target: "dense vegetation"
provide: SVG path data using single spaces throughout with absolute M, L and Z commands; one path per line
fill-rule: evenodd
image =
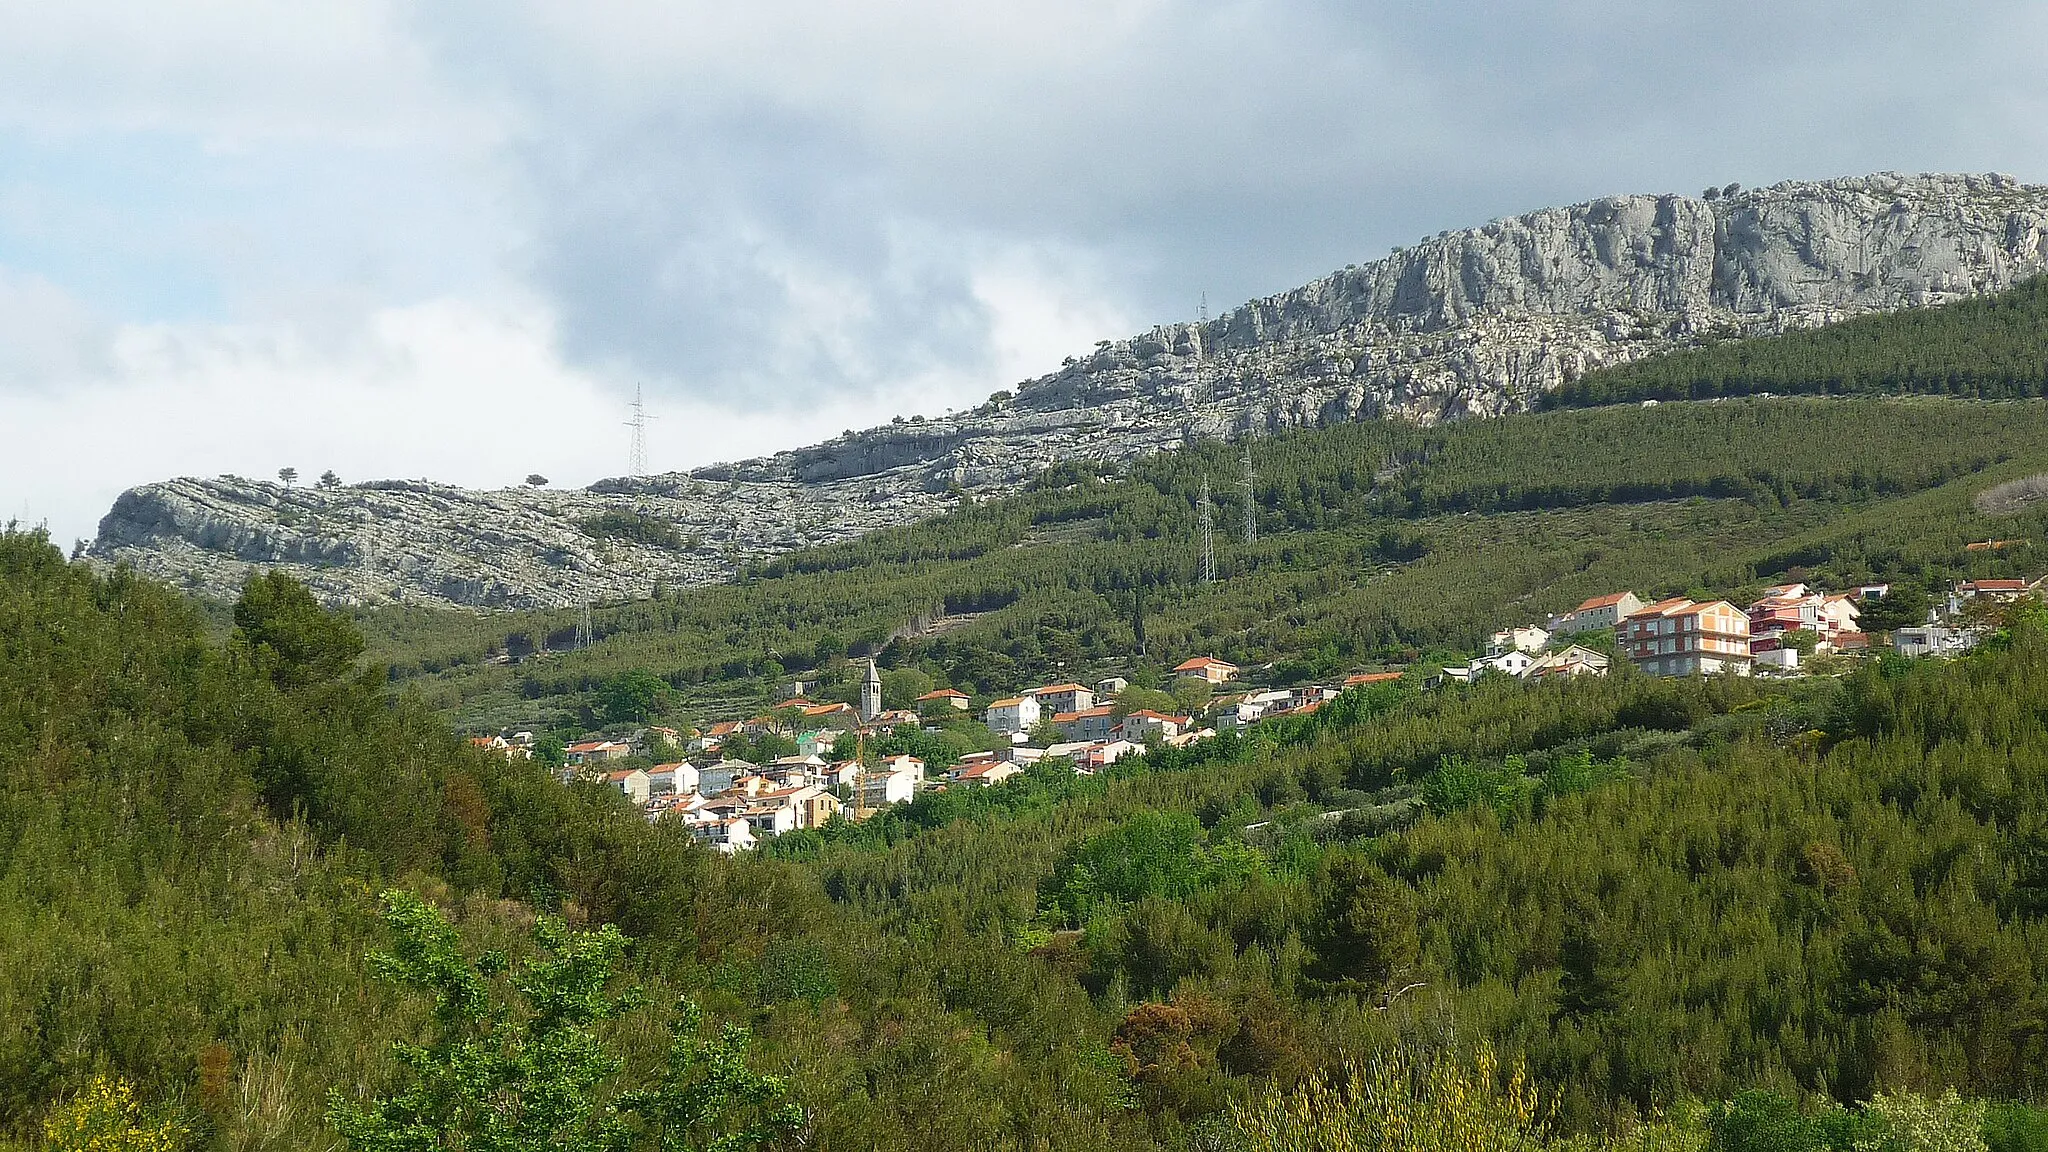
M 1862 317 L 1817 329 L 1790 333 L 1774 339 L 1729 341 L 1592 372 L 1545 398 L 1549 406 L 1570 407 L 1648 400 L 1706 399 L 1767 393 L 1844 395 L 1921 394 L 1982 399 L 2038 398 L 2048 394 L 2048 278 L 2036 278 L 1998 295 Z
M 2026 551 L 1965 552 L 1966 543 L 1991 537 L 2042 540 L 2048 507 L 2038 502 L 2003 517 L 1978 513 L 1970 498 L 1993 483 L 2048 470 L 2048 404 L 1922 400 L 1743 401 L 1547 413 L 1424 429 L 1389 423 L 1350 424 L 1256 440 L 1258 543 L 1236 541 L 1242 509 L 1222 482 L 1236 471 L 1233 446 L 1211 444 L 1147 459 L 1112 479 L 1096 468 L 1060 467 L 1019 495 L 761 565 L 739 581 L 596 610 L 596 645 L 548 652 L 515 666 L 486 664 L 486 655 L 571 647 L 575 614 L 379 614 L 366 620 L 376 656 L 396 663 L 431 703 L 476 729 L 602 724 L 605 685 L 638 668 L 662 677 L 672 690 L 666 717 L 679 724 L 734 717 L 782 698 L 790 674 L 816 668 L 842 698 L 854 690 L 845 657 L 867 655 L 975 694 L 1008 691 L 1041 677 L 1146 672 L 1204 651 L 1291 681 L 1442 651 L 1472 651 L 1488 632 L 1627 586 L 1646 596 L 1704 591 L 1738 596 L 1777 579 L 1894 580 L 1933 591 L 1960 575 L 2035 574 Z M 1218 581 L 1200 582 L 1196 504 L 1204 475 L 1218 482 Z
M 120 1076 L 209 1147 L 324 1147 L 327 1090 L 362 1099 L 390 1082 L 385 1046 L 426 1032 L 425 1005 L 367 980 L 364 954 L 389 945 L 375 892 L 395 882 L 446 908 L 467 944 L 529 957 L 535 911 L 631 937 L 621 962 L 650 995 L 595 1027 L 626 1059 L 625 1082 L 659 1083 L 670 1004 L 683 993 L 756 1032 L 753 1067 L 786 1077 L 810 1147 L 1211 1147 L 1273 1092 L 1396 1045 L 1444 1053 L 1483 1040 L 1528 1069 L 1560 1103 L 1556 1131 L 1598 1131 L 1650 1110 L 1761 1088 L 1783 1100 L 1905 1091 L 2038 1100 L 2048 1089 L 2048 640 L 2039 616 L 2018 612 L 1991 651 L 1955 666 L 1895 661 L 1793 689 L 1748 682 L 1485 683 L 1439 694 L 1382 684 L 1289 724 L 1122 763 L 1092 780 L 1044 770 L 998 789 L 933 796 L 864 825 L 784 837 L 763 857 L 718 860 L 595 789 L 569 788 L 462 748 L 437 717 L 334 660 L 353 640 L 282 580 L 253 584 L 222 644 L 167 590 L 71 565 L 38 537 L 6 534 L 0 548 L 0 1125 L 22 1134 L 100 1072 Z M 2007 1111 L 2017 1148 L 2041 1147 L 2029 1113 Z

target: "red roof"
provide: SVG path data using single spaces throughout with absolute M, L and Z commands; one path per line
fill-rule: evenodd
M 624 770 L 611 772 L 606 774 L 605 779 L 610 782 L 615 783 L 621 782 L 631 776 L 638 769 L 628 769 Z
M 1227 662 L 1209 656 L 1198 656 L 1185 661 L 1173 669 L 1176 672 L 1203 670 L 1212 666 L 1219 666 L 1229 668 L 1236 668 Z
M 2015 579 L 1988 579 L 1975 581 L 1967 581 L 1961 586 L 1967 591 L 2002 592 L 2020 592 L 2028 589 L 2027 581 Z
M 721 738 L 732 734 L 737 731 L 741 723 L 740 721 L 724 721 L 713 723 L 705 735 L 715 738 Z
M 1103 705 L 1075 712 L 1056 714 L 1053 719 L 1055 723 L 1062 723 L 1101 716 L 1109 716 L 1113 711 L 1114 705 Z
M 1404 674 L 1398 671 L 1357 674 L 1347 677 L 1343 682 L 1344 686 L 1351 687 L 1400 679 Z
M 596 751 L 611 746 L 613 742 L 600 740 L 585 742 L 569 745 L 565 750 L 566 752 L 581 753 Z
M 989 708 L 1001 708 L 1014 707 L 1020 705 L 1024 702 L 1025 697 L 1013 697 L 993 701 Z
M 970 698 L 967 694 L 950 688 L 929 692 L 917 698 L 920 702 L 924 701 L 956 698 L 965 699 Z
M 1084 686 L 1071 683 L 1065 683 L 1039 687 L 1031 690 L 1029 694 L 1034 695 L 1058 694 L 1085 691 L 1091 691 Z
M 1632 592 L 1625 591 L 1589 599 L 1580 604 L 1572 613 L 1582 612 L 1617 606 L 1625 598 L 1633 596 Z

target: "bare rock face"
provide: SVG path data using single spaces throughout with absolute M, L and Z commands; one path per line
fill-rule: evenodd
M 338 604 L 414 602 L 496 607 L 560 605 L 727 579 L 741 562 L 913 520 L 950 506 L 953 492 L 1001 494 L 1062 459 L 1127 460 L 1199 437 L 1390 416 L 1424 423 L 1513 412 L 1588 370 L 1682 347 L 1705 336 L 1763 335 L 2001 290 L 2048 269 L 2048 187 L 2021 185 L 2009 176 L 1887 175 L 1793 183 L 1719 197 L 1617 196 L 1447 233 L 1198 324 L 1175 324 L 1100 346 L 1002 400 L 944 418 L 900 422 L 770 457 L 659 477 L 605 481 L 581 491 L 471 491 L 421 482 L 383 482 L 331 489 L 295 489 L 234 479 L 166 481 L 125 492 L 102 523 L 90 554 L 217 596 L 231 596 L 252 567 L 283 567 Z M 592 516 L 632 511 L 672 527 L 676 539 L 657 546 L 591 534 Z

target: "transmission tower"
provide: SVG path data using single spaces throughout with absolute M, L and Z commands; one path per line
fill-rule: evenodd
M 646 422 L 656 418 L 645 413 L 641 387 L 636 384 L 635 399 L 632 404 L 633 419 L 625 423 L 632 431 L 630 454 L 630 475 L 637 477 L 647 475 Z
M 594 632 L 591 601 L 586 598 L 582 603 L 576 631 L 575 647 L 579 650 L 586 648 L 592 643 Z
M 1243 542 L 1248 546 L 1256 543 L 1257 537 L 1255 490 L 1255 476 L 1249 436 L 1243 445 L 1241 491 L 1243 506 Z
M 1203 584 L 1214 584 L 1216 572 L 1213 530 L 1213 507 L 1209 480 L 1205 475 L 1202 484 L 1199 507 L 1199 526 L 1202 550 L 1200 576 Z
M 1199 323 L 1203 325 L 1207 324 L 1209 320 L 1209 312 L 1207 306 L 1206 295 L 1206 291 L 1202 291 L 1199 309 Z

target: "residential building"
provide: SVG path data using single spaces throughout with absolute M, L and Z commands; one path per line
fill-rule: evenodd
M 608 784 L 619 789 L 632 802 L 637 805 L 645 805 L 651 797 L 651 784 L 648 772 L 640 769 L 629 769 L 607 773 L 604 778 Z
M 731 790 L 737 781 L 758 771 L 757 765 L 743 761 L 723 759 L 699 769 L 698 790 L 705 796 L 716 796 Z
M 1625 591 L 1588 599 L 1569 612 L 1551 618 L 1548 631 L 1555 634 L 1573 634 L 1604 629 L 1617 629 L 1622 621 L 1645 606 L 1633 592 Z
M 699 789 L 700 773 L 697 768 L 686 763 L 660 764 L 647 770 L 652 796 L 695 794 Z
M 841 703 L 831 703 L 811 706 L 803 710 L 800 723 L 808 727 L 819 727 L 842 731 L 853 731 L 861 726 L 862 718 L 852 705 Z
M 1980 642 L 1982 636 L 1977 630 L 1930 624 L 1896 629 L 1891 633 L 1895 651 L 1905 656 L 1929 656 L 1952 657 L 1968 652 Z
M 907 709 L 883 710 L 868 723 L 869 731 L 887 731 L 900 726 L 915 726 L 920 723 L 921 717 L 918 712 Z
M 1198 656 L 1185 661 L 1175 667 L 1173 671 L 1177 675 L 1204 679 L 1212 685 L 1223 683 L 1235 678 L 1240 672 L 1236 666 L 1212 657 Z
M 722 854 L 731 855 L 754 846 L 756 839 L 749 821 L 743 817 L 734 816 L 713 819 L 693 824 L 690 829 L 695 837 Z
M 995 734 L 1015 737 L 1021 737 L 1037 724 L 1040 718 L 1040 707 L 1036 698 L 1031 696 L 1021 696 L 996 700 L 990 705 L 985 714 L 985 723 Z
M 1098 696 L 1104 698 L 1113 697 L 1128 688 L 1129 683 L 1126 678 L 1115 676 L 1109 676 L 1098 681 L 1096 692 Z
M 1190 727 L 1191 721 L 1188 717 L 1170 716 L 1150 710 L 1139 710 L 1126 716 L 1119 727 L 1122 739 L 1141 742 L 1151 737 L 1166 738 L 1176 736 Z
M 960 766 L 949 773 L 949 781 L 957 785 L 977 787 L 992 786 L 1022 773 L 1023 769 L 1014 763 L 987 762 Z
M 1511 649 L 1527 653 L 1541 653 L 1549 643 L 1550 633 L 1545 629 L 1532 624 L 1500 630 L 1492 635 L 1489 642 L 1489 651 L 1495 653 L 1503 652 Z
M 1537 657 L 1526 670 L 1525 677 L 1532 680 L 1553 676 L 1606 675 L 1610 668 L 1610 659 L 1606 654 L 1573 643 L 1561 651 Z
M 1109 705 L 1100 705 L 1081 711 L 1064 712 L 1054 715 L 1053 722 L 1068 741 L 1095 741 L 1109 738 L 1117 722 L 1112 714 L 1113 708 Z
M 830 755 L 842 733 L 836 729 L 819 729 L 801 733 L 794 739 L 799 755 L 823 757 Z
M 1624 619 L 1618 639 L 1621 648 L 1638 668 L 1652 675 L 1676 676 L 1728 672 L 1746 676 L 1752 665 L 1749 615 L 1726 601 L 1698 602 L 1680 596 L 1644 608 Z
M 919 758 L 905 753 L 884 758 L 878 762 L 878 767 L 892 772 L 897 771 L 910 773 L 915 783 L 922 784 L 926 778 L 926 763 Z
M 625 758 L 632 752 L 630 746 L 622 741 L 597 740 L 580 742 L 569 746 L 565 749 L 565 762 L 572 766 L 592 765 Z
M 938 708 L 942 707 L 960 711 L 968 711 L 971 706 L 971 696 L 955 689 L 948 688 L 933 691 L 919 697 L 916 702 L 920 709 Z
M 1035 688 L 1027 694 L 1038 699 L 1041 714 L 1077 713 L 1095 706 L 1094 692 L 1081 684 L 1063 683 Z
M 856 786 L 857 807 L 863 810 L 871 810 L 909 801 L 913 798 L 918 781 L 917 776 L 907 769 L 879 767 L 862 772 Z
M 2028 581 L 2016 579 L 1987 579 L 1961 582 L 1955 587 L 1952 600 L 1966 602 L 1975 600 L 1997 602 L 2012 602 L 2025 597 L 2031 589 Z

